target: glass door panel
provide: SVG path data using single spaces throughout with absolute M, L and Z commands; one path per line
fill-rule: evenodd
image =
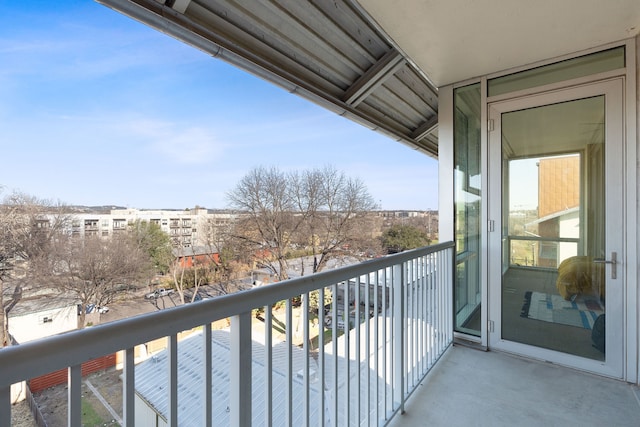
M 507 340 L 604 361 L 604 349 L 594 348 L 591 337 L 594 323 L 605 311 L 605 297 L 598 292 L 603 283 L 602 270 L 592 260 L 604 257 L 604 193 L 604 95 L 506 113 L 502 115 L 503 192 L 503 242 L 506 240 L 502 282 L 502 337 Z
M 617 264 L 603 264 L 622 251 L 624 236 L 621 230 L 622 191 L 620 81 L 613 81 L 497 103 L 490 107 L 489 117 L 496 122 L 495 130 L 490 133 L 489 189 L 495 189 L 490 197 L 490 218 L 495 218 L 495 232 L 489 234 L 490 321 L 495 330 L 489 332 L 490 346 L 616 376 L 622 373 L 622 343 L 620 331 L 622 327 L 622 281 L 616 275 Z

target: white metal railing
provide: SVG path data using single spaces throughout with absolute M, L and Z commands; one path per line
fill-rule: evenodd
M 572 256 L 578 255 L 580 239 L 569 237 L 551 237 L 507 235 L 507 254 L 509 254 L 509 265 L 513 265 L 538 268 L 557 268 L 563 260 Z
M 455 267 L 453 241 L 398 254 L 254 289 L 110 323 L 0 350 L 0 425 L 11 425 L 10 385 L 63 368 L 68 369 L 68 425 L 81 425 L 81 363 L 123 349 L 123 425 L 141 425 L 141 412 L 153 407 L 160 425 L 241 425 L 333 426 L 352 425 L 386 425 L 396 413 L 404 411 L 404 403 L 453 340 L 452 290 Z M 137 346 L 166 336 L 167 348 L 136 366 L 133 349 Z M 318 301 L 328 301 L 324 309 L 310 310 L 310 293 L 318 292 Z M 152 381 L 160 381 L 162 393 L 145 397 L 145 389 Z M 228 331 L 212 330 L 211 322 L 230 318 Z M 178 340 L 178 333 L 198 329 L 197 336 Z M 273 307 L 282 300 L 284 308 Z M 265 310 L 258 317 L 256 309 Z M 149 403 L 148 409 L 139 402 Z

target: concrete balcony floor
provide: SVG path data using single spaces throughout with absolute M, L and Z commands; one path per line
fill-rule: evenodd
M 453 346 L 444 355 L 405 406 L 405 414 L 397 416 L 391 426 L 397 427 L 426 426 L 548 426 L 640 426 L 640 388 L 627 383 L 597 376 L 550 364 L 525 359 L 497 352 L 485 352 L 461 346 Z

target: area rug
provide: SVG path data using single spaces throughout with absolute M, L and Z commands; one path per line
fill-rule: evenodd
M 569 301 L 565 300 L 559 295 L 528 291 L 525 294 L 525 298 L 521 313 L 521 317 L 562 324 L 588 329 L 592 329 L 594 322 L 599 315 L 604 313 L 604 309 L 598 300 L 592 297 L 587 297 L 579 296 L 573 301 Z

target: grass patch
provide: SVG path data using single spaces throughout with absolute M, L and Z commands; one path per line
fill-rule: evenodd
M 102 419 L 95 410 L 91 403 L 85 399 L 81 399 L 82 413 L 82 426 L 101 426 L 105 424 L 105 420 Z

